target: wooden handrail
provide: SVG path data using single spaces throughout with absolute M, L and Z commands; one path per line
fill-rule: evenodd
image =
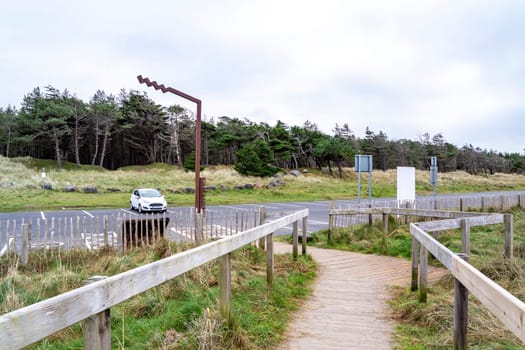
M 99 313 L 132 297 L 161 284 L 199 266 L 230 253 L 254 241 L 270 235 L 276 231 L 302 219 L 308 216 L 308 208 L 268 223 L 222 239 L 182 252 L 178 254 L 107 278 L 14 311 L 0 316 L 0 348 L 11 349 L 18 349 L 24 347 L 44 338 L 58 331 Z
M 525 330 L 524 326 L 525 310 L 525 304 L 467 262 L 462 259 L 439 242 L 421 228 L 421 224 L 410 224 L 410 232 L 414 239 L 422 245 L 422 249 L 426 249 L 446 267 L 452 274 L 459 281 L 492 313 L 510 330 L 522 341 L 525 342 Z M 488 222 L 490 222 L 493 215 L 486 216 Z

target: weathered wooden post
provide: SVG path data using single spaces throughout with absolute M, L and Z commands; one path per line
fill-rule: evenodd
M 333 228 L 334 225 L 333 224 L 334 217 L 332 213 L 332 211 L 334 208 L 334 202 L 330 202 L 329 207 L 329 218 L 328 237 L 328 242 L 332 241 L 331 240 Z
M 423 303 L 427 303 L 427 281 L 428 259 L 428 252 L 425 246 L 420 246 L 420 260 L 419 283 L 419 301 Z
M 373 222 L 373 216 L 371 212 L 368 216 L 368 222 L 369 226 L 372 226 Z M 368 206 L 369 209 L 373 208 L 372 207 L 372 203 L 370 202 Z
M 468 255 L 470 255 L 470 223 L 468 219 L 461 219 L 460 224 L 462 231 L 462 253 Z
M 273 271 L 274 273 L 274 266 L 273 245 L 273 234 L 270 234 L 266 236 L 266 251 L 267 273 L 267 284 L 270 286 L 274 285 L 273 284 L 274 276 Z
M 465 211 L 463 209 L 463 197 L 460 197 L 459 202 L 459 211 L 461 212 Z
M 293 247 L 293 258 L 296 259 L 297 259 L 298 255 L 298 221 L 296 221 L 294 222 L 293 223 L 292 241 Z
M 306 255 L 307 251 L 307 222 L 308 218 L 307 217 L 303 217 L 302 222 L 302 255 Z
M 122 218 L 117 218 L 117 243 L 121 252 L 125 251 L 125 246 L 127 243 L 126 237 L 127 233 L 126 222 L 126 215 L 124 214 Z
M 51 247 L 53 249 L 50 249 L 51 253 L 51 256 L 54 256 L 55 238 L 55 219 L 56 218 L 52 217 L 51 224 L 51 233 L 50 231 Z M 85 229 L 84 232 L 86 232 Z M 85 217 L 84 218 L 85 220 Z
M 31 238 L 31 224 L 22 224 L 21 227 L 21 265 L 26 266 L 28 262 L 29 252 L 30 254 Z M 16 247 L 15 250 L 16 252 Z
M 201 212 L 195 212 L 195 242 L 198 246 L 199 245 L 203 236 L 203 213 Z
M 484 214 L 486 211 L 486 202 L 485 197 L 481 196 L 481 210 Z
M 416 291 L 418 288 L 418 265 L 419 247 L 419 243 L 415 237 L 412 237 L 412 244 L 411 265 L 411 291 Z
M 107 309 L 99 313 L 91 316 L 83 321 L 84 338 L 84 349 L 87 350 L 95 349 L 106 350 L 111 350 L 111 326 L 110 309 Z M 84 286 L 85 285 L 96 282 L 108 278 L 105 276 L 93 276 L 83 281 Z
M 142 225 L 139 225 L 139 221 L 138 217 L 135 217 L 135 226 L 133 232 L 134 230 L 134 234 L 135 240 L 134 239 L 135 247 L 138 247 L 139 243 L 139 227 L 141 230 Z M 131 239 L 132 243 L 133 243 L 133 239 Z M 133 244 L 131 245 L 133 246 Z M 141 238 L 141 235 L 140 236 Z
M 463 350 L 467 349 L 467 334 L 468 312 L 468 289 L 457 279 L 455 279 L 454 284 L 454 350 Z M 464 254 L 458 254 L 459 257 L 468 262 L 468 255 Z
M 259 209 L 259 225 L 263 225 L 265 220 L 265 215 L 266 215 L 264 206 L 261 206 Z M 260 238 L 259 241 L 259 248 L 263 250 L 265 249 L 265 238 Z
M 219 277 L 220 303 L 220 311 L 221 315 L 225 320 L 227 324 L 230 328 L 232 324 L 231 311 L 231 301 L 232 297 L 231 286 L 231 253 L 228 253 L 219 258 Z
M 388 228 L 388 224 L 389 214 L 387 213 L 383 213 L 382 216 L 383 224 L 383 228 L 382 243 L 383 253 L 386 254 L 387 252 L 387 244 Z
M 108 217 L 105 215 L 103 218 L 103 226 L 104 242 L 104 246 L 107 247 L 109 243 L 108 240 Z
M 512 260 L 513 256 L 513 215 L 511 214 L 504 214 L 505 237 L 505 245 L 504 250 L 505 258 Z

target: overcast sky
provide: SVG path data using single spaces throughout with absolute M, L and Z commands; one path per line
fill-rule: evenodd
M 323 132 L 331 133 L 336 124 L 347 123 L 358 137 L 363 137 L 366 127 L 377 133 L 381 130 L 391 139 L 418 139 L 423 133 L 442 133 L 446 140 L 460 147 L 468 143 L 483 149 L 523 153 L 525 146 L 525 1 L 461 1 L 390 0 L 376 1 L 290 1 L 284 0 L 246 1 L 134 1 L 99 1 L 18 0 L 0 2 L 0 75 L 2 84 L 0 107 L 19 106 L 24 96 L 35 88 L 50 85 L 61 90 L 67 89 L 87 102 L 98 89 L 117 95 L 120 89 L 146 91 L 153 100 L 164 105 L 179 104 L 194 110 L 194 106 L 173 95 L 166 95 L 138 83 L 136 78 L 139 74 L 202 99 L 204 116 L 207 120 L 225 115 L 274 125 L 278 119 L 291 126 L 302 126 L 306 120 L 316 123 Z

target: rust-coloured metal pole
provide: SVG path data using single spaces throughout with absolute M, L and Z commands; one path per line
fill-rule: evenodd
M 197 213 L 201 213 L 203 207 L 203 190 L 201 187 L 200 171 L 201 157 L 201 101 L 197 99 L 197 119 L 196 123 L 195 148 L 195 208 Z
M 159 84 L 155 81 L 151 81 L 147 78 L 143 78 L 141 74 L 136 77 L 141 84 L 145 84 L 149 87 L 153 87 L 157 90 L 160 90 L 164 93 L 169 92 L 193 102 L 197 105 L 196 127 L 195 144 L 195 208 L 197 213 L 200 213 L 203 208 L 203 190 L 201 187 L 200 174 L 201 152 L 201 109 L 202 103 L 199 99 L 171 87 L 167 87 L 163 84 Z

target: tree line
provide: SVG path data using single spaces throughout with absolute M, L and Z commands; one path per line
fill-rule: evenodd
M 97 165 L 109 169 L 160 162 L 193 168 L 195 156 L 195 119 L 192 112 L 178 105 L 166 107 L 155 103 L 145 92 L 121 90 L 117 96 L 99 90 L 86 103 L 67 90 L 61 91 L 51 86 L 42 89 L 36 88 L 25 96 L 19 108 L 9 106 L 0 109 L 0 153 L 7 157 L 28 156 L 45 159 L 55 159 L 59 168 L 63 161 L 74 162 L 79 167 L 83 164 Z M 331 135 L 320 131 L 316 124 L 307 121 L 301 126 L 289 126 L 279 120 L 274 126 L 263 122 L 257 123 L 244 119 L 223 116 L 202 121 L 202 142 L 201 153 L 202 165 L 233 165 L 240 173 L 267 177 L 280 169 L 320 168 L 325 167 L 341 176 L 343 166 L 353 166 L 355 154 L 373 155 L 373 168 L 384 170 L 401 166 L 413 166 L 419 169 L 429 169 L 431 156 L 437 156 L 439 171 L 463 170 L 469 173 L 525 172 L 525 156 L 518 153 L 502 153 L 473 146 L 469 144 L 459 147 L 448 142 L 441 133 L 434 135 L 424 134 L 417 140 L 404 139 L 392 140 L 383 131 L 375 132 L 367 128 L 363 138 L 356 137 L 349 124 L 335 125 Z

